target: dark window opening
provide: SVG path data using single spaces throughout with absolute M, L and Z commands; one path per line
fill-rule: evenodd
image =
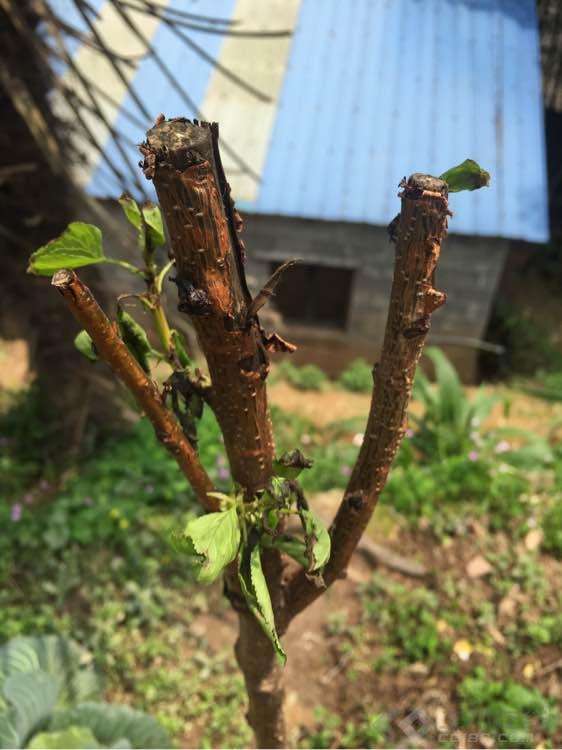
M 346 329 L 351 297 L 353 270 L 317 265 L 299 264 L 288 271 L 281 281 L 275 293 L 274 304 L 286 320 L 302 324 L 332 327 Z M 272 273 L 280 264 L 274 263 L 270 265 Z

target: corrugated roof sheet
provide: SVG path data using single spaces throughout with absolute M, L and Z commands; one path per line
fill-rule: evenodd
M 280 92 L 275 92 L 276 115 L 263 121 L 274 123 L 260 136 L 268 141 L 261 179 L 253 195 L 240 202 L 243 209 L 261 213 L 386 225 L 397 210 L 396 189 L 399 178 L 417 170 L 437 174 L 470 156 L 493 175 L 490 189 L 451 196 L 454 217 L 450 228 L 459 233 L 517 238 L 540 242 L 548 240 L 547 193 L 538 32 L 534 0 L 300 0 L 292 44 L 282 61 L 286 67 Z M 162 26 L 152 41 L 174 71 L 185 70 L 185 88 L 199 107 L 213 84 L 209 65 L 179 46 Z M 140 65 L 135 82 L 154 113 L 192 115 L 149 60 Z M 234 17 L 251 27 L 253 19 L 236 15 L 242 0 L 206 0 L 203 12 Z M 221 60 L 220 37 L 199 34 L 196 41 Z M 121 117 L 116 125 L 138 142 L 143 135 Z M 245 119 L 251 111 L 260 122 L 259 104 L 250 98 L 242 109 Z M 247 52 L 259 61 L 259 44 L 248 42 Z M 206 118 L 221 121 L 221 110 L 205 113 Z M 97 193 L 102 188 L 95 173 L 91 187 Z M 237 194 L 235 174 L 232 193 Z

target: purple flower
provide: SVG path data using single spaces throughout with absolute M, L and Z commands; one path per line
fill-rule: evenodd
M 479 458 L 479 452 L 473 450 L 468 453 L 468 459 L 473 462 L 478 460 Z
M 17 522 L 21 519 L 23 507 L 20 503 L 16 503 L 12 505 L 11 512 L 11 519 L 13 522 Z
M 410 439 L 414 437 L 415 433 L 411 428 L 408 428 L 405 432 L 405 437 Z
M 351 467 L 348 465 L 343 465 L 340 469 L 340 473 L 345 477 L 349 477 L 351 474 Z
M 24 504 L 29 505 L 31 505 L 33 502 L 34 498 L 32 494 L 33 493 L 28 493 L 24 495 L 23 500 Z
M 219 480 L 227 481 L 230 477 L 230 473 L 228 468 L 226 467 L 219 467 L 217 476 Z

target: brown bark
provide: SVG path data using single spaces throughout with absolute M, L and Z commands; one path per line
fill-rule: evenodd
M 269 367 L 267 348 L 270 344 L 262 330 L 246 284 L 244 269 L 244 246 L 238 238 L 241 222 L 234 209 L 220 160 L 217 126 L 178 119 L 159 123 L 147 133 L 147 141 L 142 147 L 145 175 L 154 182 L 167 227 L 172 255 L 176 261 L 179 310 L 189 315 L 207 362 L 212 382 L 210 401 L 222 431 L 233 478 L 243 489 L 248 500 L 270 482 L 274 447 L 265 383 Z M 249 611 L 240 592 L 236 575 L 229 571 L 226 577 L 226 593 L 239 613 L 239 636 L 235 652 L 246 683 L 250 703 L 248 717 L 259 747 L 282 747 L 286 743 L 282 710 L 283 700 L 281 673 L 269 641 Z M 282 610 L 281 561 L 278 552 L 270 551 L 264 554 L 264 567 L 276 616 Z
M 215 126 L 193 124 L 185 120 L 170 120 L 157 125 L 147 133 L 147 141 L 141 149 L 145 157 L 145 172 L 154 182 L 167 226 L 172 254 L 176 261 L 179 309 L 189 315 L 197 333 L 199 343 L 207 361 L 212 382 L 212 404 L 223 434 L 233 477 L 251 495 L 270 481 L 273 453 L 273 437 L 268 413 L 265 380 L 269 366 L 262 331 L 256 316 L 248 318 L 251 298 L 246 285 L 243 266 L 243 248 L 237 236 L 235 216 L 218 154 Z
M 184 434 L 175 416 L 166 408 L 156 385 L 146 374 L 131 354 L 119 335 L 116 324 L 111 322 L 99 306 L 89 289 L 82 283 L 73 271 L 62 270 L 53 275 L 52 284 L 61 294 L 74 317 L 92 338 L 98 354 L 111 368 L 131 393 L 152 423 L 158 437 L 173 456 L 181 470 L 190 483 L 203 507 L 209 511 L 218 510 L 218 501 L 207 496 L 214 488 L 195 451 Z
M 244 675 L 249 704 L 247 719 L 255 734 L 257 748 L 281 748 L 286 746 L 286 735 L 284 711 L 284 698 L 283 669 L 278 663 L 272 646 L 268 639 L 264 637 L 263 632 L 254 616 L 248 610 L 239 613 L 239 636 L 234 649 L 238 663 Z
M 363 443 L 339 509 L 330 530 L 332 541 L 332 555 L 323 575 L 327 585 L 344 576 L 347 565 L 370 519 L 385 484 L 392 463 L 404 433 L 407 418 L 406 411 L 411 393 L 416 368 L 429 330 L 432 313 L 445 302 L 445 295 L 433 288 L 434 275 L 442 244 L 446 236 L 448 211 L 447 186 L 443 180 L 416 173 L 403 185 L 402 204 L 397 228 L 395 263 L 389 310 L 380 362 L 376 368 L 373 395 Z M 290 620 L 323 592 L 307 579 L 302 570 L 298 570 L 288 582 L 285 595 L 288 606 L 286 617 Z

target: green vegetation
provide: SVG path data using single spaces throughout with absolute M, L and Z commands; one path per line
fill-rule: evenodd
M 315 712 L 318 726 L 309 732 L 304 733 L 302 739 L 304 747 L 313 748 L 373 748 L 384 747 L 388 739 L 389 719 L 384 713 L 370 712 L 355 721 L 344 721 L 338 716 L 319 706 Z
M 339 709 L 332 708 L 333 695 L 294 740 L 304 747 L 381 747 L 405 743 L 394 717 L 396 689 L 410 691 L 403 700 L 414 710 L 418 705 L 420 680 L 430 675 L 444 691 L 449 727 L 457 726 L 457 715 L 467 730 L 516 738 L 518 744 L 561 741 L 546 679 L 538 678 L 538 664 L 549 664 L 562 646 L 562 623 L 556 582 L 562 553 L 562 451 L 554 436 L 550 441 L 507 427 L 488 429 L 473 418 L 489 409 L 490 395 L 470 399 L 442 361 L 436 383 L 422 382 L 422 412 L 404 440 L 382 499 L 378 528 L 392 528 L 400 553 L 415 557 L 425 549 L 457 549 L 451 563 L 422 583 L 379 568 L 376 576 L 358 588 L 355 606 L 339 612 L 335 599 L 322 658 L 334 682 L 351 686 L 351 698 Z M 233 634 L 226 606 L 217 583 L 203 590 L 195 583 L 215 562 L 200 547 L 186 557 L 185 547 L 195 543 L 201 517 L 188 486 L 144 419 L 124 436 L 99 446 L 91 458 L 61 474 L 48 453 L 49 436 L 32 389 L 13 397 L 3 393 L 0 433 L 3 437 L 0 516 L 0 643 L 19 636 L 61 633 L 87 649 L 106 676 L 105 701 L 126 702 L 156 718 L 181 747 L 188 742 L 205 747 L 246 747 L 252 738 L 244 718 L 246 694 L 230 648 Z M 345 487 L 362 438 L 364 418 L 351 417 L 321 428 L 300 415 L 272 409 L 278 456 L 297 447 L 314 463 L 298 477 L 313 507 L 315 492 Z M 214 417 L 206 408 L 196 425 L 200 456 L 221 492 L 233 495 L 227 462 Z M 321 546 L 309 558 L 301 536 L 263 540 L 284 547 L 313 572 Z M 483 579 L 467 579 L 463 561 L 482 552 L 492 569 Z M 85 736 L 53 725 L 40 731 L 66 733 L 41 742 L 85 743 Z M 522 546 L 530 529 L 544 534 L 539 547 L 527 553 Z M 431 722 L 424 730 L 431 744 L 443 744 Z M 259 617 L 267 617 L 255 591 L 256 574 L 250 582 Z M 178 550 L 170 544 L 171 531 L 185 530 Z M 494 678 L 472 669 L 482 663 Z M 510 615 L 501 614 L 512 598 Z M 276 471 L 288 469 L 281 461 Z
M 545 698 L 539 691 L 510 680 L 496 681 L 489 679 L 482 668 L 475 670 L 473 675 L 465 678 L 461 684 L 458 691 L 460 700 L 459 717 L 461 726 L 470 727 L 490 735 L 498 747 L 508 748 L 515 747 L 535 747 L 536 740 L 530 726 L 531 719 L 536 719 L 541 732 L 546 733 L 547 736 L 555 731 L 559 722 L 559 713 L 554 701 Z
M 417 662 L 431 665 L 450 654 L 451 643 L 439 633 L 437 626 L 438 614 L 443 618 L 443 612 L 439 610 L 439 600 L 435 593 L 422 587 L 411 590 L 397 583 L 393 583 L 376 576 L 366 587 L 363 593 L 364 621 L 373 622 L 384 632 L 383 655 L 375 665 L 377 669 Z
M 351 362 L 351 364 L 342 372 L 337 381 L 342 388 L 351 392 L 364 393 L 370 394 L 373 387 L 373 367 L 367 363 L 364 359 L 358 358 Z
M 315 365 L 310 364 L 297 367 L 287 360 L 285 360 L 276 367 L 275 378 L 285 380 L 296 389 L 306 391 L 320 391 L 328 384 L 329 380 L 327 376 L 322 369 Z
M 562 497 L 556 499 L 552 507 L 546 513 L 542 522 L 542 527 L 544 535 L 543 548 L 559 557 L 562 557 Z

